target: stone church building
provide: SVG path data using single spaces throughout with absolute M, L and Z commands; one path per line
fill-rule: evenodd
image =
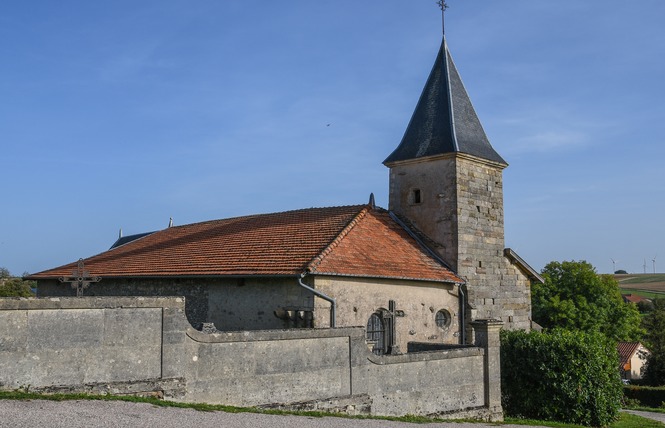
M 120 238 L 108 251 L 83 259 L 84 270 L 76 262 L 28 276 L 38 282 L 38 296 L 109 296 L 186 296 L 186 316 L 194 327 L 224 331 L 364 326 L 368 343 L 376 354 L 406 353 L 416 343 L 440 346 L 473 343 L 471 321 L 478 319 L 498 319 L 509 329 L 531 329 L 530 284 L 543 279 L 512 250 L 504 247 L 504 224 L 502 170 L 508 165 L 489 142 L 453 62 L 444 37 L 433 68 L 400 144 L 383 162 L 390 169 L 388 210 L 375 206 L 373 197 L 364 204 L 245 216 L 170 227 L 163 230 Z

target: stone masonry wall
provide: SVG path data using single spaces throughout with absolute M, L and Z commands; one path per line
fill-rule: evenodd
M 498 368 L 498 330 L 478 325 L 483 347 L 470 346 L 454 349 L 381 357 L 369 353 L 363 328 L 309 329 L 204 333 L 193 329 L 185 318 L 185 301 L 176 297 L 53 297 L 30 299 L 10 298 L 0 299 L 0 389 L 28 388 L 39 391 L 151 394 L 178 401 L 218 403 L 227 405 L 328 410 L 354 414 L 397 415 L 413 414 L 502 419 Z
M 392 165 L 390 175 L 390 209 L 405 219 L 434 242 L 434 248 L 448 265 L 459 275 L 467 281 L 466 288 L 468 305 L 467 316 L 467 337 L 472 340 L 472 331 L 468 323 L 472 320 L 484 318 L 495 318 L 505 322 L 505 327 L 511 329 L 515 328 L 530 329 L 530 280 L 504 257 L 504 226 L 502 166 L 476 158 L 460 154 L 452 154 L 436 158 L 422 159 Z M 412 194 L 416 189 L 420 191 L 421 202 L 416 203 Z
M 186 317 L 194 327 L 211 322 L 220 330 L 251 330 L 288 328 L 288 322 L 275 316 L 275 311 L 285 307 L 313 308 L 313 299 L 312 294 L 298 286 L 294 278 L 273 279 L 269 278 L 228 279 L 192 278 L 177 278 L 161 279 L 157 278 L 133 279 L 104 278 L 101 282 L 91 284 L 84 292 L 84 296 L 182 296 L 186 298 Z M 39 281 L 38 292 L 39 297 L 56 296 L 74 296 L 75 292 L 69 284 L 63 284 L 57 281 Z
M 402 352 L 406 352 L 408 342 L 425 342 L 439 344 L 459 344 L 459 299 L 457 286 L 451 284 L 418 282 L 405 280 L 384 280 L 380 282 L 370 279 L 320 276 L 315 278 L 314 285 L 316 289 L 336 298 L 338 326 L 366 326 L 369 318 L 375 312 L 388 309 L 390 300 L 395 301 L 397 310 L 402 311 L 400 317 L 396 317 L 395 325 L 396 331 L 396 341 Z M 315 317 L 316 326 L 328 326 L 329 303 L 321 301 L 321 306 L 316 308 Z M 441 310 L 446 311 L 450 316 L 449 324 L 442 328 L 435 323 L 436 313 Z M 357 296 L 364 296 L 360 300 Z
M 193 279 L 123 279 L 105 278 L 86 289 L 83 296 L 186 296 L 186 317 L 196 329 L 203 323 L 213 323 L 218 330 L 225 331 L 273 329 L 305 327 L 327 328 L 330 323 L 330 304 L 297 285 L 296 279 L 292 277 L 279 278 Z M 399 346 L 406 350 L 406 343 L 410 341 L 444 343 L 457 343 L 459 334 L 459 308 L 457 286 L 416 281 L 382 279 L 376 280 L 345 277 L 310 276 L 306 280 L 311 281 L 315 288 L 337 300 L 337 327 L 365 326 L 371 314 L 380 309 L 387 309 L 389 300 L 395 300 L 399 309 L 407 315 L 397 320 Z M 70 285 L 52 281 L 40 281 L 38 291 L 40 297 L 55 296 L 72 296 L 74 292 Z M 451 315 L 450 325 L 443 329 L 436 326 L 434 319 L 436 312 L 443 309 Z M 299 311 L 298 316 L 302 317 L 304 312 L 311 312 L 313 318 L 308 324 L 303 318 L 294 323 L 294 311 Z M 358 299 L 358 295 L 364 295 L 363 299 Z

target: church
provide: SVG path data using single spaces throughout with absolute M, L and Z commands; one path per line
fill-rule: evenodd
M 365 327 L 367 344 L 376 355 L 406 353 L 415 346 L 453 346 L 473 343 L 472 321 L 482 319 L 501 320 L 505 329 L 531 329 L 530 284 L 543 278 L 511 249 L 504 247 L 503 170 L 509 165 L 491 146 L 455 66 L 444 35 L 436 60 L 399 146 L 382 162 L 389 170 L 389 208 L 377 207 L 371 194 L 368 203 L 254 215 L 176 226 L 157 231 L 119 238 L 108 251 L 69 264 L 30 275 L 27 279 L 38 281 L 38 296 L 184 296 L 187 320 L 197 329 L 222 332 L 256 330 Z

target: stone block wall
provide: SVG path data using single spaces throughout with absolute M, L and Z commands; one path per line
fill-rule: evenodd
M 284 308 L 313 308 L 314 300 L 310 293 L 297 286 L 297 281 L 293 278 L 276 279 L 272 278 L 239 278 L 235 279 L 187 278 L 144 278 L 121 279 L 117 278 L 105 278 L 101 281 L 92 284 L 84 290 L 84 296 L 164 296 L 185 297 L 186 315 L 190 324 L 197 327 L 204 323 L 214 323 L 216 327 L 222 330 L 250 330 L 288 328 L 289 324 L 287 320 L 275 316 L 275 311 Z M 75 291 L 70 285 L 54 281 L 43 280 L 39 282 L 38 293 L 40 297 L 58 297 L 75 296 Z
M 501 419 L 500 407 L 493 406 L 498 387 L 498 352 L 492 347 L 498 342 L 498 333 L 480 325 L 481 337 L 488 338 L 483 346 L 379 357 L 369 353 L 363 328 L 311 329 L 204 333 L 193 329 L 185 319 L 185 303 L 182 298 L 152 297 L 86 297 L 82 298 L 55 297 L 42 299 L 0 299 L 0 389 L 27 388 L 44 391 L 151 394 L 178 401 L 302 409 L 315 408 L 348 413 L 368 413 L 377 415 L 434 414 L 452 417 L 476 417 L 494 420 Z
M 314 278 L 314 285 L 316 289 L 336 298 L 338 326 L 366 326 L 369 318 L 375 312 L 389 308 L 389 301 L 393 300 L 401 316 L 395 317 L 396 342 L 402 352 L 406 352 L 408 342 L 426 342 L 442 344 L 458 344 L 460 340 L 459 296 L 457 286 L 450 284 L 403 280 L 384 280 L 380 282 L 370 279 L 320 276 Z M 328 303 L 322 301 L 320 307 L 315 308 L 316 326 L 328 326 Z M 436 325 L 436 313 L 441 310 L 450 315 L 449 323 L 443 328 Z M 360 300 L 357 296 L 364 296 Z
M 112 303 L 107 300 L 53 299 L 0 299 L 0 387 L 7 389 L 29 388 L 33 390 L 55 386 L 104 384 L 111 385 L 163 378 L 162 368 L 163 346 L 162 339 L 164 302 L 158 299 L 140 300 L 129 298 L 120 299 Z
M 467 281 L 465 290 L 468 304 L 467 316 L 467 338 L 473 341 L 473 332 L 469 324 L 473 319 L 494 318 L 504 321 L 506 328 L 530 329 L 531 308 L 530 299 L 530 279 L 504 256 L 504 224 L 502 171 L 505 166 L 463 154 L 450 154 L 434 158 L 418 159 L 392 165 L 390 173 L 390 209 L 427 236 L 440 256 L 456 273 Z M 420 191 L 420 200 L 417 204 L 411 196 L 415 188 Z

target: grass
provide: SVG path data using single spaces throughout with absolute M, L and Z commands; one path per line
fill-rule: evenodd
M 665 274 L 621 274 L 614 276 L 619 283 L 619 286 L 622 294 L 634 294 L 648 299 L 663 298 L 665 297 Z
M 611 428 L 661 428 L 665 426 L 665 424 L 649 419 L 644 418 L 639 416 L 621 412 L 619 420 L 611 425 Z
M 202 411 L 220 411 L 230 413 L 241 413 L 246 412 L 279 415 L 289 415 L 315 417 L 339 417 L 361 419 L 375 419 L 424 424 L 438 422 L 471 422 L 467 420 L 447 420 L 422 416 L 409 415 L 401 417 L 354 416 L 342 414 L 314 411 L 292 411 L 228 406 L 222 405 L 214 405 L 202 403 L 185 403 L 162 400 L 154 397 L 121 396 L 111 395 L 69 394 L 44 394 L 22 391 L 0 391 L 0 400 L 6 399 L 21 400 L 50 400 L 54 401 L 75 400 L 91 400 L 120 401 L 149 404 L 162 407 L 187 408 Z M 664 428 L 665 424 L 638 416 L 621 412 L 618 420 L 612 424 L 609 428 Z M 579 425 L 561 423 L 546 421 L 529 420 L 512 418 L 506 418 L 504 424 L 527 425 L 560 428 L 585 428 Z M 665 413 L 665 409 L 636 408 L 632 410 L 640 410 Z M 501 422 L 494 425 L 500 426 Z
M 609 428 L 663 428 L 665 425 L 660 422 L 623 412 L 621 412 L 618 420 L 611 424 Z M 516 425 L 524 425 L 539 426 L 557 428 L 587 428 L 580 425 L 561 423 L 546 421 L 506 418 L 504 422 Z M 650 412 L 653 409 L 643 409 Z
M 614 276 L 621 285 L 628 284 L 634 284 L 657 283 L 665 283 L 665 274 L 620 274 Z
M 621 288 L 622 294 L 632 294 L 640 296 L 648 299 L 665 298 L 665 292 L 658 292 L 649 290 L 635 289 Z

